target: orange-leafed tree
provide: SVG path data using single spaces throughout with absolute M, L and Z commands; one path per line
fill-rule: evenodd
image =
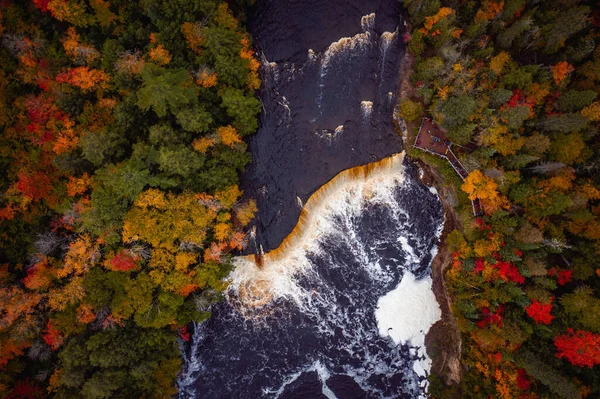
M 218 75 L 213 71 L 208 70 L 207 68 L 204 68 L 199 71 L 196 79 L 196 83 L 204 88 L 208 88 L 216 86 L 218 81 Z
M 597 101 L 582 109 L 581 114 L 592 121 L 600 121 L 600 101 Z
M 67 194 L 72 197 L 83 194 L 87 191 L 90 186 L 91 180 L 87 173 L 85 173 L 80 177 L 69 176 L 69 180 L 67 184 Z
M 193 141 L 192 145 L 194 149 L 195 150 L 203 154 L 204 154 L 212 147 L 216 144 L 216 140 L 214 138 L 208 137 L 202 137 Z
M 67 36 L 63 40 L 63 46 L 66 53 L 75 63 L 84 65 L 92 62 L 100 57 L 100 53 L 92 46 L 81 42 L 81 38 L 74 27 L 70 27 L 67 31 Z
M 573 66 L 566 61 L 562 61 L 550 67 L 553 77 L 554 81 L 557 86 L 560 86 L 563 82 L 574 70 Z
M 204 42 L 204 38 L 202 34 L 202 27 L 201 23 L 197 22 L 194 23 L 190 22 L 185 22 L 181 28 L 187 43 L 191 50 L 198 54 L 200 54 L 202 50 L 201 46 Z
M 161 44 L 150 50 L 149 54 L 149 58 L 158 65 L 166 65 L 171 62 L 172 56 L 168 50 Z
M 56 76 L 56 81 L 60 83 L 66 83 L 80 88 L 84 92 L 90 91 L 95 88 L 106 88 L 107 84 L 111 77 L 102 70 L 96 69 L 91 69 L 88 67 L 75 67 L 61 73 Z
M 35 337 L 38 333 L 38 326 L 37 307 L 42 298 L 42 295 L 24 290 L 16 286 L 4 285 L 0 285 L 0 370 L 12 359 L 23 354 L 23 351 L 32 344 Z M 6 269 L 5 265 L 2 269 Z
M 118 59 L 115 64 L 115 67 L 118 72 L 131 75 L 136 75 L 140 74 L 144 66 L 145 62 L 140 51 L 128 51 L 120 54 Z
M 504 7 L 504 1 L 485 1 L 482 6 L 477 12 L 475 16 L 475 22 L 488 21 L 493 19 L 501 13 Z
M 485 175 L 479 170 L 475 170 L 468 175 L 461 187 L 461 189 L 469 195 L 469 199 L 474 200 L 478 198 L 483 202 L 485 213 L 493 213 L 493 212 L 506 204 L 506 199 L 498 193 L 498 184 L 491 178 Z
M 258 75 L 258 70 L 260 63 L 254 58 L 252 49 L 250 47 L 250 41 L 247 35 L 244 35 L 241 41 L 242 47 L 240 51 L 240 58 L 250 61 L 247 66 L 249 70 L 247 81 L 247 86 L 253 90 L 257 90 L 260 86 L 261 81 Z
M 227 126 L 218 128 L 217 133 L 222 143 L 228 146 L 233 148 L 235 144 L 242 142 L 242 141 L 238 134 L 236 129 L 229 125 Z

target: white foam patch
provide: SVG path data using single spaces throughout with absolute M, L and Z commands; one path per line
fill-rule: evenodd
M 418 348 L 416 353 L 419 358 L 414 364 L 413 369 L 419 376 L 426 377 L 431 367 L 431 359 L 426 355 L 424 338 L 431 326 L 441 318 L 441 310 L 432 289 L 432 280 L 429 276 L 420 280 L 416 280 L 414 275 L 407 271 L 398 286 L 378 300 L 378 307 L 375 312 L 380 336 L 388 336 L 397 344 L 404 344 Z M 421 386 L 426 387 L 426 380 Z

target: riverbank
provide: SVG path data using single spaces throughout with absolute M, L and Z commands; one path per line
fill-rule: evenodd
M 433 290 L 442 312 L 442 318 L 431 327 L 425 338 L 425 343 L 428 354 L 432 360 L 431 374 L 447 386 L 458 384 L 461 378 L 461 358 L 462 342 L 451 307 L 452 302 L 445 284 L 445 273 L 451 264 L 451 254 L 444 242 L 448 234 L 455 229 L 461 230 L 460 220 L 455 211 L 458 201 L 454 185 L 446 183 L 445 174 L 436 160 L 429 160 L 426 154 L 421 155 L 418 151 L 412 148 L 418 129 L 418 121 L 409 122 L 402 120 L 396 110 L 394 114 L 394 120 L 397 131 L 402 136 L 404 147 L 411 160 L 417 164 L 422 172 L 420 176 L 424 184 L 437 190 L 443 209 L 445 221 L 438 248 L 438 252 L 432 261 L 432 270 Z M 404 99 L 410 98 L 414 91 L 411 81 L 412 67 L 414 60 L 413 56 L 407 51 L 404 56 L 401 66 L 403 73 L 399 94 L 399 103 Z

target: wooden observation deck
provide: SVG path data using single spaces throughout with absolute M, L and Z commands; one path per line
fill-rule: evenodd
M 413 145 L 414 147 L 428 152 L 441 157 L 447 160 L 462 180 L 466 178 L 469 173 L 456 156 L 451 149 L 452 143 L 442 130 L 428 118 L 424 117 L 422 119 L 418 134 Z M 480 200 L 477 198 L 471 201 L 474 215 L 480 217 L 483 213 L 483 209 Z

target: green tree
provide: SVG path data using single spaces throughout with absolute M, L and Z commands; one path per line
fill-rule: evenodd
M 258 128 L 258 123 L 256 117 L 260 112 L 261 108 L 260 102 L 252 94 L 230 87 L 223 90 L 220 95 L 221 95 L 222 102 L 228 114 L 234 121 L 230 124 L 243 136 L 244 136 L 254 132 Z
M 443 72 L 445 64 L 442 58 L 436 56 L 434 57 L 426 58 L 417 63 L 415 67 L 414 81 L 424 81 L 428 82 L 435 78 L 435 77 L 440 76 Z
M 497 108 L 509 101 L 513 94 L 512 91 L 500 88 L 497 88 L 490 91 L 489 95 L 490 101 L 489 105 L 493 108 Z
M 579 399 L 582 397 L 576 385 L 572 382 L 560 372 L 528 350 L 519 350 L 516 362 L 527 371 L 527 373 L 546 386 L 553 392 L 561 397 L 567 399 Z
M 443 124 L 449 128 L 454 128 L 467 122 L 477 109 L 477 104 L 476 100 L 469 96 L 457 96 L 449 98 L 442 106 L 441 110 L 444 116 Z
M 598 299 L 598 295 L 588 286 L 583 286 L 575 290 L 575 292 L 564 295 L 560 298 L 560 303 L 569 317 L 575 325 L 580 325 L 583 329 L 598 333 L 600 333 L 600 299 Z
M 559 99 L 559 107 L 561 111 L 566 112 L 573 112 L 578 110 L 590 104 L 594 101 L 597 96 L 596 92 L 592 90 L 579 91 L 577 90 L 569 90 L 563 93 L 562 93 Z
M 572 134 L 561 135 L 557 137 L 551 142 L 550 153 L 556 161 L 569 165 L 578 162 L 584 161 L 581 156 L 586 148 L 586 145 L 580 133 L 570 133 Z
M 184 130 L 196 133 L 202 133 L 208 130 L 213 121 L 211 115 L 207 112 L 203 106 L 193 106 L 182 110 L 176 114 L 176 119 L 178 123 Z
M 76 337 L 69 341 L 60 355 L 60 370 L 58 377 L 61 383 L 56 396 L 60 398 L 87 398 L 136 397 L 140 395 L 150 398 L 167 398 L 176 392 L 172 382 L 166 386 L 161 384 L 160 373 L 172 373 L 170 380 L 174 379 L 177 369 L 173 367 L 163 367 L 170 363 L 177 366 L 180 362 L 174 335 L 168 331 L 158 330 L 138 330 L 127 327 L 104 330 L 87 337 Z
M 401 0 L 401 1 L 408 11 L 411 21 L 416 27 L 424 22 L 426 16 L 430 16 L 436 14 L 440 8 L 441 4 L 439 0 Z
M 582 30 L 588 25 L 587 16 L 591 8 L 584 6 L 569 8 L 558 17 L 555 21 L 547 30 L 543 36 L 543 41 L 545 42 L 544 51 L 547 53 L 554 53 L 560 49 L 568 38 Z
M 567 133 L 579 131 L 589 125 L 589 119 L 586 118 L 578 114 L 564 114 L 559 116 L 552 116 L 548 117 L 541 122 L 540 123 L 540 127 L 546 131 Z
M 501 117 L 506 120 L 507 124 L 510 129 L 517 130 L 522 127 L 524 121 L 530 118 L 530 108 L 526 106 L 516 106 L 518 107 L 508 108 L 501 112 Z
M 161 147 L 158 153 L 158 163 L 161 172 L 171 177 L 175 175 L 182 177 L 181 186 L 183 187 L 187 186 L 187 181 L 193 178 L 193 175 L 201 169 L 205 162 L 204 155 L 194 151 L 191 146 L 179 145 L 175 146 L 165 146 Z
M 159 117 L 163 117 L 167 115 L 167 111 L 176 114 L 186 105 L 194 102 L 196 97 L 193 88 L 189 87 L 191 81 L 191 77 L 187 71 L 182 69 L 174 70 L 163 69 L 151 63 L 147 63 L 142 70 L 143 85 L 139 90 L 137 94 L 138 98 L 137 104 L 142 110 L 146 111 L 152 108 Z
M 404 119 L 410 122 L 415 120 L 419 118 L 423 113 L 423 107 L 419 102 L 415 102 L 410 100 L 405 100 L 400 105 L 400 116 Z

